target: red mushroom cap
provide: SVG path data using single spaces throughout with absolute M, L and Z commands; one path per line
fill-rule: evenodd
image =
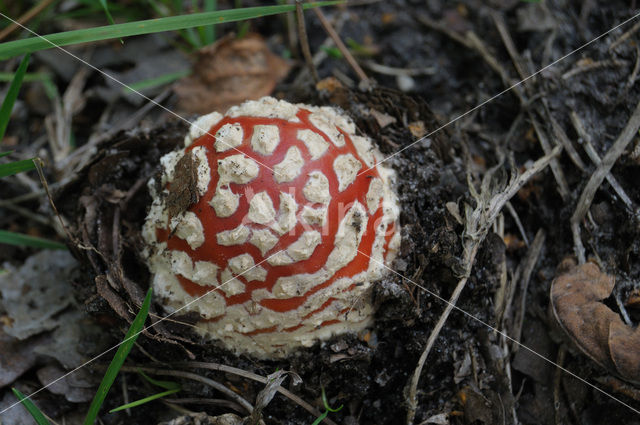
M 143 232 L 148 248 L 146 253 L 156 293 L 170 312 L 209 292 L 206 296 L 181 311 L 198 311 L 204 317 L 197 325 L 200 334 L 221 340 L 231 349 L 264 357 L 282 357 L 298 346 L 308 346 L 333 334 L 359 330 L 370 324 L 373 312 L 368 295 L 371 283 L 382 276 L 384 269 L 380 262 L 390 263 L 399 246 L 397 198 L 391 188 L 392 170 L 375 163 L 382 156 L 366 137 L 356 136 L 354 123 L 333 108 L 291 104 L 268 97 L 229 109 L 225 116 L 215 113 L 202 117 L 194 123 L 182 149 L 163 156 L 162 192 L 152 189 L 153 201 Z

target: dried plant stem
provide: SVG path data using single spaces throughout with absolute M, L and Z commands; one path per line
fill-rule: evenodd
M 182 362 L 174 364 L 175 366 L 197 368 L 223 372 L 233 374 L 265 384 L 269 383 L 267 377 L 262 376 L 237 368 L 230 366 L 217 363 L 207 362 Z M 320 416 L 322 413 L 293 393 L 282 387 L 278 387 L 277 391 L 294 402 L 302 407 L 316 417 Z M 322 422 L 328 425 L 338 425 L 329 418 L 325 418 Z
M 300 0 L 296 0 L 296 15 L 298 31 L 298 36 L 302 52 L 310 72 L 313 78 L 316 83 L 320 80 L 316 69 L 314 64 L 309 45 L 304 18 L 303 9 L 302 4 Z
M 570 221 L 574 240 L 574 249 L 580 265 L 586 261 L 585 252 L 580 233 L 580 225 L 590 207 L 596 192 L 606 177 L 617 160 L 637 133 L 640 128 L 640 103 L 638 103 L 627 124 L 611 147 L 607 152 L 594 172 L 582 192 Z
M 153 368 L 154 367 L 138 367 L 124 366 L 120 369 L 123 371 L 134 372 L 140 370 L 147 373 L 164 376 L 170 376 L 193 380 L 214 388 L 224 394 L 244 409 L 249 415 L 253 410 L 253 406 L 241 396 L 218 382 L 206 377 L 199 375 L 195 373 L 177 370 Z
M 521 294 L 520 303 L 520 308 L 517 313 L 517 317 L 515 320 L 515 328 L 513 332 L 513 337 L 516 341 L 520 341 L 526 308 L 527 291 L 531 275 L 540 256 L 546 237 L 544 230 L 540 229 L 537 233 L 532 244 L 525 257 L 523 263 L 524 265 L 522 273 L 520 289 Z M 521 347 L 515 343 L 511 351 L 515 352 Z
M 1 31 L 0 32 L 0 40 L 3 40 L 5 38 L 18 28 L 20 27 L 20 24 L 24 25 L 30 20 L 36 16 L 50 5 L 55 0 L 43 0 L 37 4 L 26 12 L 16 20 L 16 22 L 12 23 Z
M 615 49 L 622 43 L 628 39 L 632 35 L 640 29 L 640 22 L 638 22 L 632 26 L 629 30 L 624 33 L 609 46 L 610 51 Z
M 582 121 L 575 111 L 571 111 L 570 117 L 574 127 L 579 136 L 583 141 L 583 148 L 595 166 L 600 166 L 601 160 L 592 143 L 591 135 L 587 133 L 582 123 Z M 606 176 L 607 181 L 616 192 L 620 198 L 631 211 L 633 208 L 633 203 L 629 197 L 615 178 L 610 172 Z
M 445 308 L 436 325 L 431 333 L 412 377 L 405 388 L 405 399 L 408 405 L 406 420 L 407 425 L 413 424 L 417 407 L 417 390 L 419 381 L 424 365 L 437 337 L 447 320 L 468 280 L 479 248 L 496 218 L 504 206 L 518 191 L 526 182 L 549 165 L 553 159 L 557 157 L 562 150 L 562 146 L 556 146 L 551 152 L 538 160 L 527 170 L 519 175 L 513 175 L 508 184 L 501 190 L 494 191 L 490 188 L 495 184 L 493 177 L 499 166 L 489 170 L 484 177 L 481 186 L 480 194 L 470 181 L 469 188 L 477 204 L 473 210 L 469 206 L 466 212 L 462 265 L 464 271 Z
M 368 78 L 353 56 L 342 41 L 340 37 L 319 7 L 313 9 L 321 24 L 327 33 L 333 40 L 336 46 L 340 51 L 346 60 L 358 76 L 361 81 L 367 82 Z

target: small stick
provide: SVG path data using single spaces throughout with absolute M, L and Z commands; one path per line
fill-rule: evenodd
M 301 0 L 296 0 L 296 15 L 298 27 L 299 39 L 300 44 L 304 58 L 311 73 L 315 83 L 319 82 L 319 77 L 316 69 L 314 64 L 309 45 L 306 29 L 304 18 L 302 5 Z
M 336 45 L 349 64 L 354 70 L 362 82 L 368 82 L 369 80 L 367 76 L 344 44 L 339 36 L 320 8 L 314 8 L 313 10 L 319 19 L 321 24 L 327 33 L 333 40 Z
M 566 80 L 571 78 L 582 73 L 598 69 L 612 67 L 620 67 L 628 65 L 628 62 L 625 60 L 605 60 L 601 61 L 593 62 L 583 65 L 579 64 L 577 66 L 563 74 L 562 79 Z
M 24 25 L 30 20 L 37 15 L 52 3 L 55 0 L 44 0 L 39 3 L 30 9 L 21 16 L 15 21 L 1 31 L 0 32 L 0 39 L 1 41 L 22 25 Z
M 587 171 L 584 163 L 566 134 L 563 129 L 557 121 L 553 116 L 550 111 L 547 104 L 546 99 L 543 99 L 544 110 L 546 114 L 547 118 L 551 124 L 552 130 L 555 135 L 557 140 L 561 142 L 565 150 L 574 164 L 583 172 Z M 541 112 L 539 109 L 539 113 Z
M 498 31 L 506 48 L 521 79 L 526 79 L 529 74 L 525 71 L 522 59 L 518 53 L 512 38 L 505 24 L 503 17 L 495 12 L 491 12 L 491 16 Z
M 593 147 L 591 137 L 585 130 L 579 117 L 575 111 L 571 111 L 570 117 L 574 127 L 579 136 L 583 141 L 583 146 L 585 151 L 589 157 L 596 166 L 600 165 L 601 161 L 600 157 Z M 620 198 L 630 210 L 634 209 L 633 203 L 612 174 L 608 173 L 606 177 L 607 180 Z
M 562 375 L 562 371 L 559 366 L 555 371 L 553 380 L 554 384 L 553 386 L 554 388 L 553 392 L 554 404 L 555 423 L 559 425 L 560 424 L 564 423 L 560 415 L 560 394 Z M 559 349 L 556 361 L 557 364 L 562 366 L 564 363 L 566 355 L 566 349 L 565 345 L 561 345 Z
M 510 214 L 514 220 L 517 227 L 521 235 L 526 246 L 529 246 L 529 242 L 526 233 L 518 215 L 517 212 L 513 206 L 510 201 L 506 203 L 506 205 L 507 209 Z
M 620 134 L 617 139 L 605 155 L 583 190 L 570 221 L 574 240 L 574 248 L 580 264 L 582 264 L 586 261 L 584 249 L 580 234 L 580 225 L 590 207 L 596 192 L 611 169 L 628 145 L 635 137 L 640 127 L 640 103 L 638 103 L 627 124 Z
M 265 384 L 269 383 L 268 382 L 267 378 L 241 369 L 230 366 L 217 363 L 207 362 L 182 362 L 174 364 L 177 366 L 191 367 L 230 373 Z M 293 393 L 282 387 L 278 387 L 277 391 L 283 395 L 296 403 L 313 415 L 317 417 L 321 415 L 322 413 Z M 322 421 L 328 425 L 338 425 L 333 421 L 327 417 Z
M 570 192 L 566 179 L 557 159 L 554 158 L 551 162 L 550 166 L 553 174 L 558 185 L 558 192 L 564 200 L 568 199 Z M 542 127 L 532 112 L 528 113 L 541 146 L 546 155 L 550 153 L 551 147 L 546 135 L 543 131 Z
M 635 24 L 627 31 L 624 33 L 616 40 L 609 46 L 609 50 L 613 50 L 619 45 L 640 29 L 640 21 Z
M 147 367 L 139 367 L 123 366 L 120 370 L 131 372 L 136 372 L 139 370 L 152 374 L 164 376 L 170 376 L 193 380 L 211 387 L 226 395 L 243 408 L 247 413 L 251 413 L 254 409 L 252 405 L 242 397 L 218 382 L 211 379 L 199 375 L 195 373 L 177 370 L 162 369 Z
M 521 292 L 519 316 L 514 330 L 513 337 L 516 341 L 520 341 L 521 335 L 526 309 L 527 290 L 530 282 L 530 278 L 534 268 L 540 256 L 546 237 L 544 230 L 540 229 L 537 233 L 531 246 L 525 257 L 521 281 Z M 519 349 L 519 345 L 514 345 L 512 350 L 514 353 Z

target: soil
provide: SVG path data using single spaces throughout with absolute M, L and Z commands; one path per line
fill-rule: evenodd
M 296 372 L 303 383 L 284 385 L 323 412 L 320 395 L 323 388 L 331 406 L 345 406 L 328 417 L 339 424 L 406 424 L 408 399 L 407 386 L 446 303 L 466 271 L 464 246 L 470 237 L 464 224 L 478 201 L 469 185 L 480 191 L 482 179 L 493 172 L 492 188 L 503 190 L 513 172 L 522 172 L 566 138 L 562 154 L 518 191 L 482 240 L 460 299 L 434 343 L 419 381 L 414 423 L 489 424 L 595 424 L 640 423 L 640 391 L 629 382 L 638 379 L 604 370 L 571 343 L 550 313 L 549 292 L 560 262 L 577 251 L 570 222 L 582 193 L 597 166 L 587 153 L 589 142 L 602 159 L 621 133 L 640 101 L 640 90 L 636 83 L 639 59 L 637 32 L 621 38 L 636 22 L 632 21 L 539 73 L 535 73 L 632 16 L 636 7 L 625 2 L 527 2 L 511 0 L 445 2 L 397 0 L 351 4 L 346 11 L 326 9 L 344 40 L 356 40 L 350 45 L 376 85 L 358 87 L 358 77 L 343 58 L 328 56 L 316 69 L 323 82 L 315 86 L 302 58 L 273 94 L 293 102 L 339 105 L 354 119 L 359 130 L 373 136 L 399 177 L 397 189 L 401 203 L 402 249 L 391 273 L 374 286 L 374 299 L 378 306 L 374 328 L 367 332 L 335 338 L 281 361 L 269 362 L 236 355 L 197 340 L 183 325 L 161 323 L 143 334 L 128 359 L 132 365 L 194 360 L 224 364 L 265 376 L 279 369 Z M 142 245 L 140 230 L 150 199 L 145 183 L 157 171 L 158 158 L 182 142 L 187 125 L 159 109 L 152 110 L 137 127 L 105 139 L 55 195 L 56 205 L 73 230 L 70 247 L 83 266 L 73 281 L 77 300 L 117 342 L 148 287 L 148 273 L 137 253 Z M 640 185 L 640 141 L 634 137 L 610 171 L 629 201 L 607 181 L 601 184 L 581 225 L 581 239 L 588 257 L 617 279 L 613 294 L 605 303 L 615 312 L 628 315 L 631 327 L 640 321 L 640 309 L 629 300 L 640 288 Z M 277 395 L 262 412 L 265 424 L 306 424 L 315 419 L 291 400 Z M 156 403 L 130 409 L 131 416 L 103 415 L 103 422 L 153 424 L 167 419 L 169 410 Z M 264 386 L 231 374 L 188 368 L 223 383 L 252 402 Z M 252 22 L 253 30 L 265 36 L 276 54 L 285 49 L 283 20 L 265 19 Z M 94 92 L 73 122 L 90 122 L 107 104 L 95 94 L 105 82 L 96 76 L 89 78 L 85 90 Z M 25 103 L 25 116 L 13 123 L 8 134 L 35 136 L 45 131 L 33 123 L 43 119 Z M 307 12 L 306 21 L 311 51 L 318 52 L 327 35 L 314 15 Z M 184 382 L 185 398 L 218 399 L 220 394 L 201 384 Z M 136 399 L 150 394 L 144 380 L 129 374 L 129 398 Z M 28 255 L 27 251 L 0 246 L 0 257 L 17 265 Z M 0 209 L 0 222 L 23 231 L 33 224 L 18 224 L 17 213 Z M 214 416 L 231 410 L 202 402 L 185 406 Z M 104 410 L 123 404 L 122 392 L 111 390 Z M 14 181 L 0 189 L 3 198 L 15 197 L 22 189 Z M 77 145 L 88 142 L 91 131 L 76 129 Z M 86 407 L 66 402 L 63 413 Z M 120 100 L 126 112 L 140 108 Z M 31 383 L 36 379 L 29 372 L 20 379 Z M 496 328 L 527 347 L 505 338 Z M 535 354 L 561 365 L 565 372 Z M 615 400 L 585 382 L 615 396 Z M 513 41 L 511 53 L 504 40 Z

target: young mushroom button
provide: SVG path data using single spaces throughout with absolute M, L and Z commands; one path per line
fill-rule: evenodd
M 225 115 L 214 113 L 199 118 L 191 127 L 183 148 L 165 155 L 161 161 L 162 173 L 148 184 L 153 200 L 142 232 L 147 245 L 144 254 L 152 275 L 152 284 L 158 300 L 169 313 L 187 305 L 180 313 L 197 312 L 202 316 L 195 329 L 204 337 L 221 341 L 228 349 L 264 358 L 284 357 L 300 346 L 310 346 L 333 335 L 360 330 L 371 324 L 373 315 L 370 297 L 370 286 L 386 272 L 383 264 L 390 265 L 399 247 L 398 202 L 392 187 L 393 170 L 375 163 L 383 157 L 368 138 L 356 135 L 353 122 L 334 108 L 294 104 L 267 97 L 228 109 Z

